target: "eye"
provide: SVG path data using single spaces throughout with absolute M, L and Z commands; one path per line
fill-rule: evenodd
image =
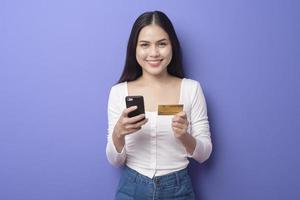
M 162 42 L 161 43 L 160 42 L 158 46 L 161 48 L 165 47 L 167 44 L 168 43 Z
M 143 48 L 146 48 L 150 45 L 146 43 L 143 43 L 139 45 Z

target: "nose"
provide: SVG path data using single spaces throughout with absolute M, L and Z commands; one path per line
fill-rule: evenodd
M 150 50 L 150 56 L 153 57 L 158 57 L 159 55 L 159 51 L 157 47 L 155 46 L 153 46 Z

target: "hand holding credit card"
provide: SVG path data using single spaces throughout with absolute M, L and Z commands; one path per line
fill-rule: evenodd
M 183 111 L 183 105 L 181 104 L 173 104 L 169 105 L 158 105 L 158 115 L 175 115 L 180 112 Z

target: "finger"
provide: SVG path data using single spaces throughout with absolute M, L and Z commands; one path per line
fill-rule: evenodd
M 127 135 L 131 134 L 140 130 L 142 128 L 131 128 L 133 129 L 128 129 L 126 135 Z
M 130 124 L 126 125 L 126 129 L 134 129 L 141 128 L 144 124 L 148 122 L 148 119 L 145 118 L 145 119 L 134 124 Z
M 187 123 L 187 120 L 180 117 L 174 117 L 172 120 L 172 122 L 176 122 L 184 124 Z
M 127 122 L 131 124 L 133 124 L 139 121 L 144 119 L 145 118 L 145 114 L 142 114 L 129 118 Z
M 137 128 L 141 127 L 148 122 L 148 120 L 146 117 L 145 119 L 135 124 L 136 128 Z
M 127 117 L 129 113 L 137 109 L 137 106 L 132 106 L 123 110 L 123 116 L 126 117 Z
M 181 129 L 186 129 L 187 127 L 183 124 L 178 123 L 174 122 L 176 123 L 172 123 L 172 127 L 175 127 Z
M 183 132 L 182 131 L 182 129 L 175 127 L 173 127 L 173 131 L 177 133 Z
M 179 131 L 182 130 L 176 127 L 172 127 L 174 131 Z
M 182 118 L 186 118 L 186 114 L 185 111 L 182 111 L 176 114 L 178 115 L 175 116 L 178 116 Z

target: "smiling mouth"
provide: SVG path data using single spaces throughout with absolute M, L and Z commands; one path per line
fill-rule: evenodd
M 146 60 L 149 65 L 153 67 L 158 67 L 162 61 L 164 59 L 160 59 L 158 60 Z

